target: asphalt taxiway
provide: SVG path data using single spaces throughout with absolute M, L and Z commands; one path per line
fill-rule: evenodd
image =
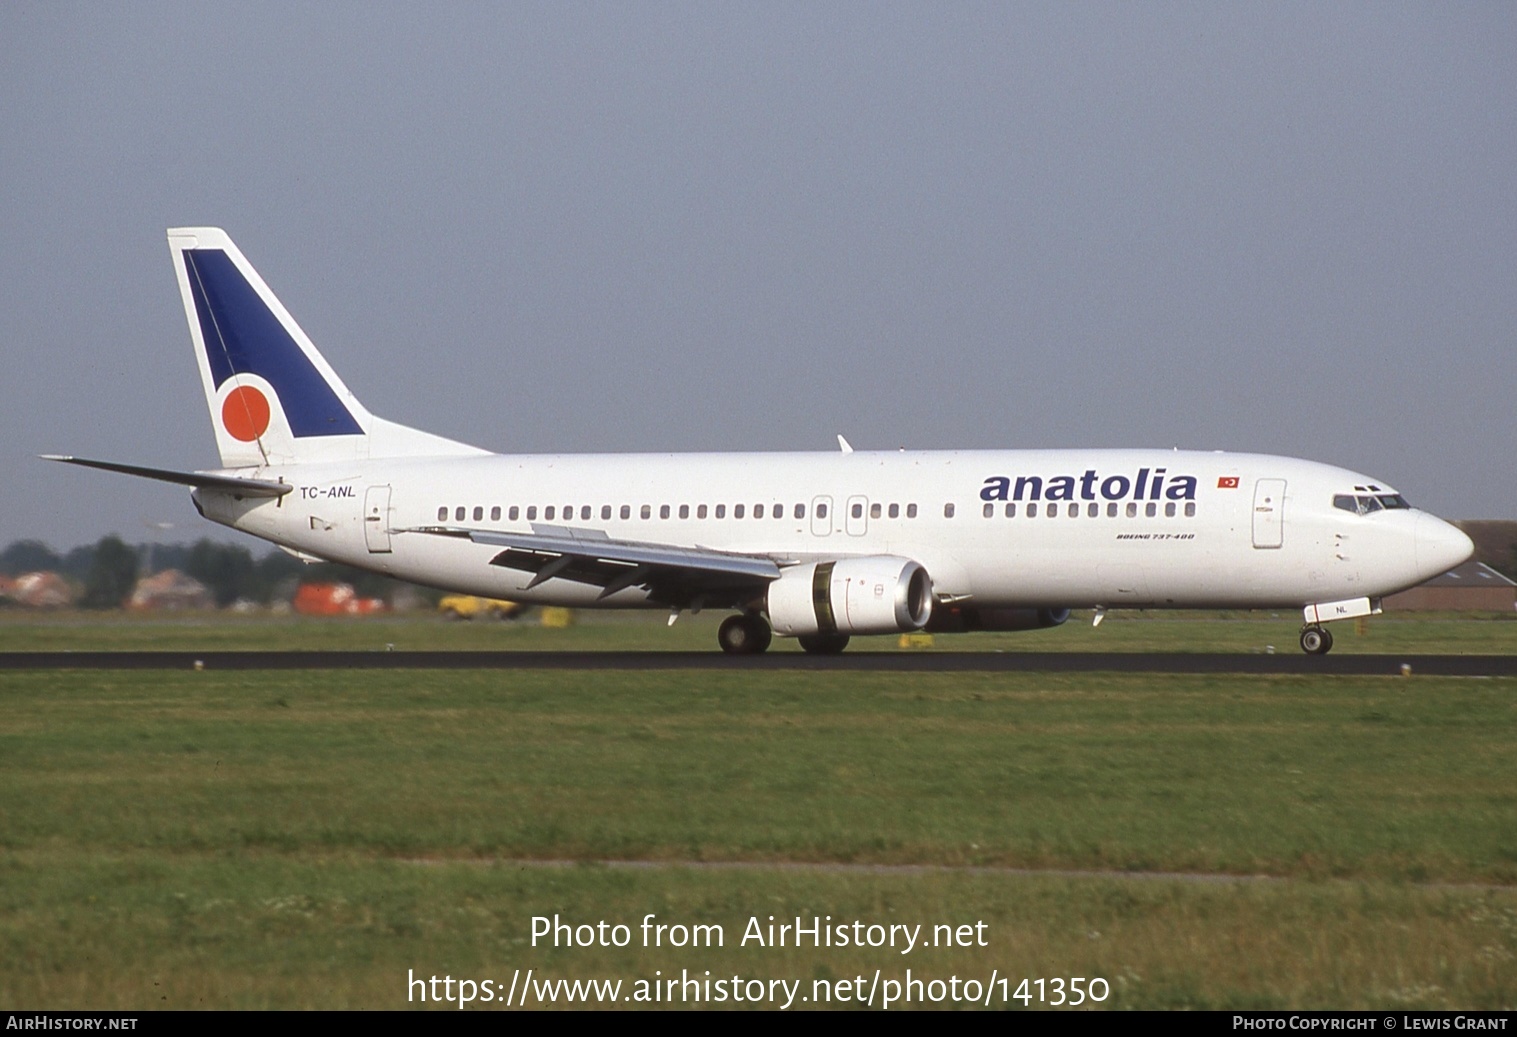
M 977 652 L 851 652 L 830 656 L 786 652 L 740 657 L 711 652 L 357 651 L 84 651 L 76 652 L 0 652 L 0 670 L 78 669 L 251 671 L 255 670 L 408 669 L 596 670 L 795 671 L 865 672 L 1092 672 L 1291 675 L 1421 675 L 1479 677 L 1517 676 L 1517 655 L 1346 654 L 1313 657 L 1302 654 Z

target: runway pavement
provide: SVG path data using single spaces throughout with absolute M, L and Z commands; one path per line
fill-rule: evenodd
M 848 652 L 831 657 L 788 652 L 738 658 L 716 652 L 334 651 L 127 651 L 119 652 L 0 652 L 0 670 L 72 669 L 243 670 L 418 669 L 691 670 L 717 671 L 948 672 L 1124 672 L 1198 674 L 1426 675 L 1488 677 L 1517 675 L 1517 655 L 1441 655 L 1349 654 L 1314 656 L 1299 654 L 967 652 Z

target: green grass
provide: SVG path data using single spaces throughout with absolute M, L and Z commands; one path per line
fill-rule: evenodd
M 420 865 L 346 858 L 196 856 L 168 859 L 144 853 L 75 859 L 36 855 L 1 863 L 0 997 L 8 1007 L 177 1008 L 449 1008 L 412 999 L 407 977 L 452 976 L 509 985 L 513 969 L 534 969 L 539 978 L 614 978 L 625 982 L 688 973 L 804 981 L 869 976 L 989 980 L 992 969 L 1013 978 L 1102 977 L 1111 990 L 1102 1008 L 1509 1008 L 1517 998 L 1517 900 L 1512 894 L 1357 884 L 1215 885 L 948 874 L 890 875 L 519 868 L 501 865 Z M 739 943 L 749 918 L 792 917 L 924 925 L 985 923 L 986 948 L 919 948 L 907 956 L 887 949 L 761 947 Z M 644 949 L 637 934 L 628 948 L 532 946 L 533 915 L 555 916 L 569 923 L 622 922 L 636 935 L 645 914 L 667 923 L 722 925 L 726 937 L 720 949 Z
M 671 629 L 661 612 L 580 612 L 569 629 L 543 629 L 536 611 L 517 621 L 449 621 L 426 613 L 362 618 L 323 618 L 268 615 L 237 616 L 209 613 L 151 615 L 77 612 L 45 613 L 0 611 L 0 651 L 175 650 L 396 650 L 716 651 L 716 629 L 727 613 L 684 614 Z M 936 635 L 934 651 L 1101 651 L 1298 652 L 1298 613 L 1112 612 L 1099 628 L 1091 628 L 1089 612 L 1079 612 L 1063 627 L 1027 632 Z M 1517 651 L 1517 613 L 1398 613 L 1332 625 L 1336 653 L 1422 653 L 1511 654 Z M 851 651 L 897 651 L 897 637 L 856 637 Z M 777 638 L 771 651 L 799 651 L 794 640 Z
M 21 673 L 4 677 L 5 843 L 19 849 L 69 840 L 97 849 L 270 850 L 415 856 L 809 860 L 1207 871 L 1401 879 L 1517 881 L 1517 830 L 1499 822 L 1517 815 L 1517 766 L 1506 749 L 1514 712 L 1511 681 L 1192 677 L 663 673 L 605 674 L 492 673 Z
M 519 966 L 551 976 L 635 979 L 685 968 L 765 977 L 925 976 L 1103 976 L 1113 985 L 1108 1007 L 1512 1007 L 1517 994 L 1517 763 L 1511 752 L 1517 681 L 1426 678 L 1262 678 L 1004 674 L 952 675 L 464 672 L 138 673 L 61 671 L 0 673 L 0 1004 L 18 1007 L 406 1007 L 406 971 L 501 981 Z M 748 917 L 773 915 L 922 923 L 987 921 L 990 946 L 896 955 L 880 950 L 733 947 Z M 531 917 L 556 913 L 575 921 L 723 923 L 730 942 L 718 951 L 531 947 Z M 523 867 L 520 861 L 666 861 L 661 868 Z M 1271 882 L 1217 883 L 1132 877 L 1166 872 L 1275 877 Z M 688 862 L 745 862 L 753 867 L 693 869 Z

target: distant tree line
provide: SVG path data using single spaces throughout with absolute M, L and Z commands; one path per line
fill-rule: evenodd
M 361 596 L 391 599 L 401 582 L 382 575 L 331 563 L 307 564 L 278 549 L 256 559 L 246 547 L 202 539 L 191 545 L 128 544 L 112 534 L 94 543 L 59 554 L 38 540 L 13 541 L 0 554 L 0 573 L 9 577 L 37 571 L 58 572 L 83 587 L 80 604 L 88 608 L 116 608 L 128 599 L 139 577 L 174 568 L 205 584 L 219 608 L 244 599 L 265 606 L 290 599 L 300 583 L 335 582 L 350 583 Z M 423 595 L 435 601 L 438 592 L 418 587 Z

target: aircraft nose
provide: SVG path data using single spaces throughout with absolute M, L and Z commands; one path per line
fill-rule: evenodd
M 1473 541 L 1458 528 L 1432 515 L 1424 513 L 1419 516 L 1415 529 L 1416 558 L 1418 570 L 1431 577 L 1451 570 L 1469 559 L 1474 553 Z

